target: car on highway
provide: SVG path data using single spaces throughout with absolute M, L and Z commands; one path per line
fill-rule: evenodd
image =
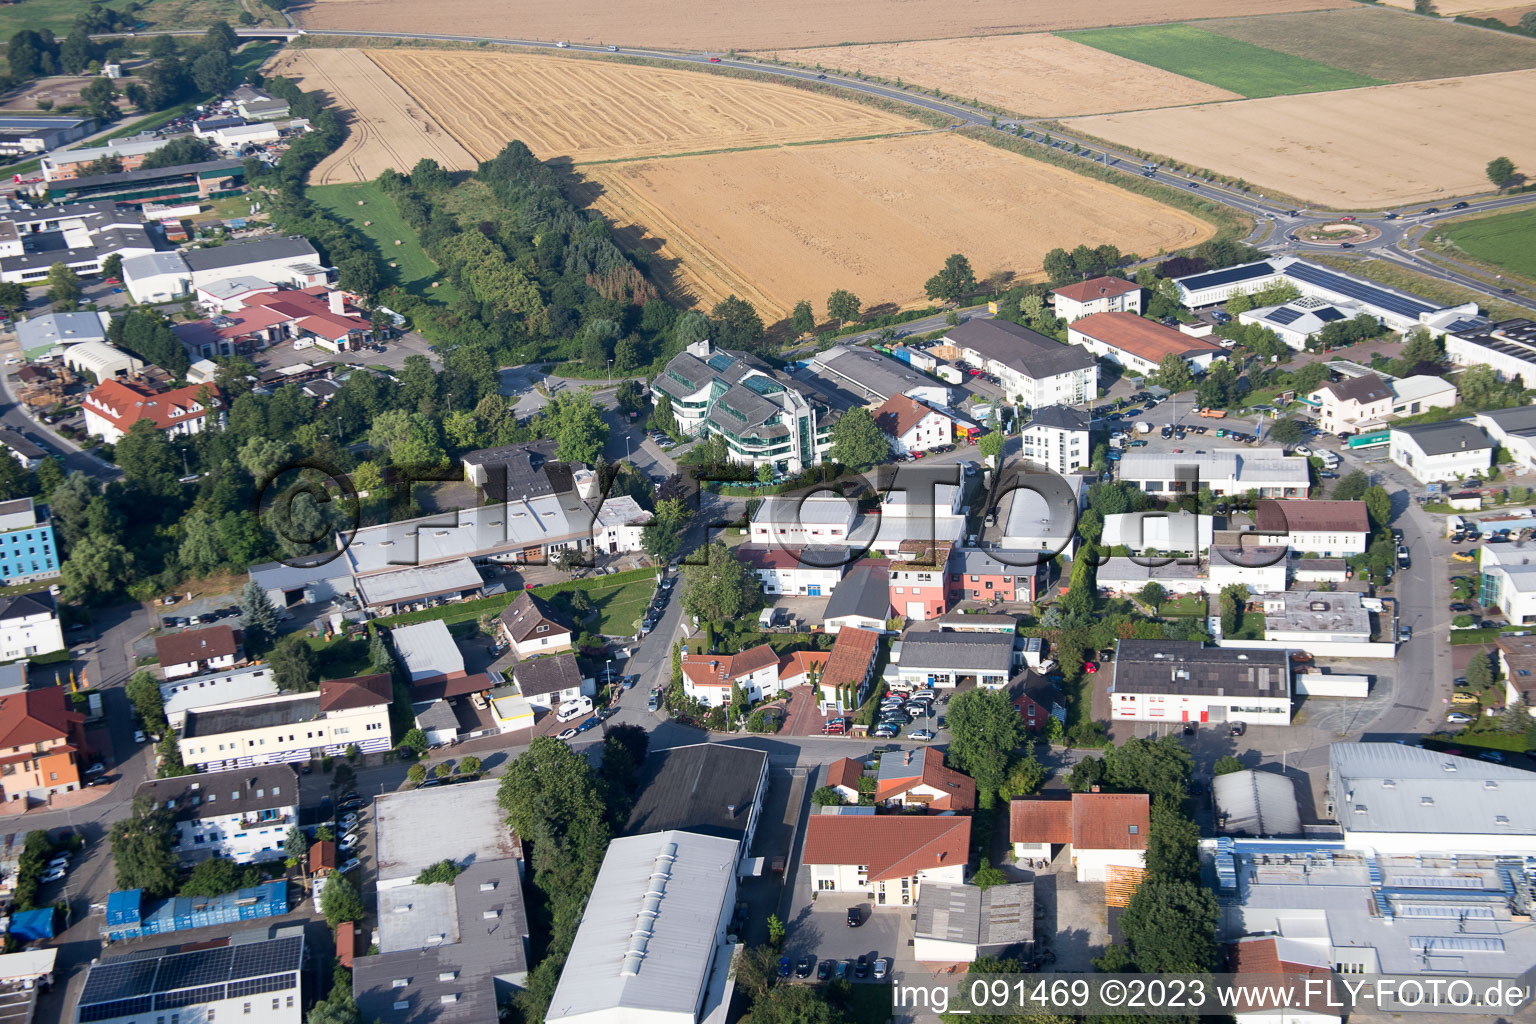
M 721 62 L 721 58 L 717 57 L 710 57 L 709 60 L 710 63 L 717 64 Z
M 618 52 L 620 48 L 616 45 L 609 45 L 607 48 L 609 52 Z
M 828 77 L 823 73 L 817 75 L 818 80 L 824 80 Z
M 1464 209 L 1468 208 L 1470 204 L 1465 201 L 1459 201 L 1452 205 L 1452 209 Z
M 1421 212 L 1426 215 L 1439 213 L 1441 210 L 1437 207 L 1428 207 Z
M 1356 217 L 1353 215 L 1346 215 L 1339 218 L 1341 222 L 1352 222 L 1356 220 Z
M 1354 244 L 1349 242 L 1341 242 L 1339 247 L 1342 249 L 1350 249 L 1354 248 Z

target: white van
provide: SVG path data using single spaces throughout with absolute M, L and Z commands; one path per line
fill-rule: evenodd
M 589 713 L 593 710 L 593 701 L 591 697 L 582 696 L 564 703 L 557 709 L 557 722 L 565 722 Z

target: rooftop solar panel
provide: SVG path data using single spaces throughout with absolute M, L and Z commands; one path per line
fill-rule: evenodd
M 232 981 L 244 978 L 297 970 L 301 967 L 302 943 L 300 937 L 288 937 L 279 939 L 242 945 L 233 948 L 233 958 L 227 977 Z
M 175 991 L 155 996 L 155 1009 L 160 1010 L 173 1009 L 198 1003 L 218 1000 L 226 997 L 226 984 L 220 983 Z
M 159 962 L 151 959 L 117 963 L 104 963 L 93 966 L 81 998 L 81 1004 L 109 1001 L 150 994 L 154 989 L 154 979 Z
M 1301 311 L 1281 306 L 1265 316 L 1265 320 L 1282 325 L 1287 325 L 1295 321 L 1302 315 Z
M 1251 280 L 1275 274 L 1276 268 L 1266 260 L 1255 263 L 1240 265 L 1178 279 L 1176 283 L 1189 290 L 1197 290 L 1232 283 Z
M 1344 314 L 1335 307 L 1330 306 L 1326 306 L 1316 310 L 1314 314 L 1318 319 L 1326 323 L 1341 320 L 1345 318 Z
M 94 1021 L 131 1016 L 152 1011 L 152 997 L 144 996 L 128 999 L 118 1000 L 88 1005 L 82 1004 L 77 1010 L 77 1020 L 83 1024 Z
M 297 974 L 287 973 L 232 982 L 228 985 L 228 998 L 234 998 L 267 992 L 278 991 L 297 987 Z
M 1415 319 L 1438 308 L 1417 300 L 1388 291 L 1303 262 L 1298 261 L 1288 266 L 1285 271 L 1285 276 L 1323 288 L 1335 293 L 1397 314 Z
M 221 982 L 228 978 L 233 950 L 226 946 L 188 952 L 165 957 L 159 963 L 159 971 L 154 980 L 154 990 L 160 992 Z
M 1474 320 L 1462 318 L 1454 321 L 1445 329 L 1452 333 L 1481 329 L 1486 326 L 1486 322 L 1481 320 Z

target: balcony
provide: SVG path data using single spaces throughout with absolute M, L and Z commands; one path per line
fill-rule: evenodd
M 241 830 L 291 825 L 296 821 L 292 815 L 284 814 L 271 817 L 243 817 L 238 824 Z

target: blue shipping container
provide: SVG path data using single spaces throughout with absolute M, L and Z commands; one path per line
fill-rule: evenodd
M 142 894 L 137 890 L 109 894 L 107 936 L 110 941 L 145 935 L 161 935 L 179 931 L 284 915 L 289 910 L 287 881 L 279 879 L 216 897 L 174 897 L 160 902 L 147 913 L 142 913 L 137 906 Z

